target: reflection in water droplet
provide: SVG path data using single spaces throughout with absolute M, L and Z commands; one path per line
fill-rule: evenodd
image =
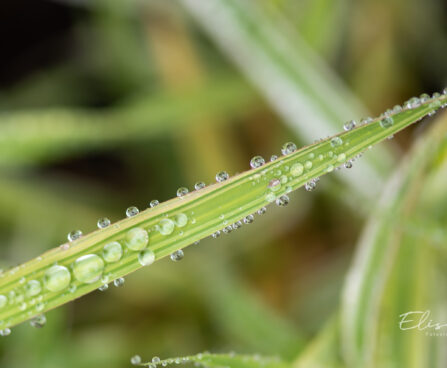
M 253 222 L 254 220 L 254 216 L 250 214 L 251 215 L 246 216 L 243 221 L 244 221 L 245 224 L 249 224 Z
M 265 163 L 265 161 L 263 157 L 261 156 L 256 156 L 252 158 L 250 162 L 250 166 L 253 168 L 257 168 L 263 166 Z
M 279 206 L 287 206 L 289 203 L 289 197 L 287 195 L 283 195 L 281 196 L 276 200 L 276 204 Z
M 261 207 L 263 208 L 260 208 L 257 212 L 258 215 L 262 215 L 266 213 L 266 207 Z
M 46 319 L 45 315 L 41 314 L 36 316 L 30 320 L 30 325 L 35 328 L 41 328 L 45 326 L 47 320 Z
M 158 227 L 158 231 L 163 235 L 168 235 L 172 233 L 174 229 L 175 225 L 173 221 L 169 219 L 163 219 L 159 222 Z
M 67 239 L 71 242 L 74 241 L 78 239 L 82 236 L 82 231 L 80 230 L 75 230 L 71 232 L 67 235 Z
M 216 174 L 216 181 L 218 182 L 222 182 L 229 179 L 229 174 L 227 173 L 228 172 L 222 171 Z
M 142 266 L 146 266 L 152 264 L 155 260 L 155 255 L 153 251 L 149 249 L 146 249 L 139 253 L 138 258 L 139 262 Z
M 218 230 L 212 234 L 213 239 L 214 238 L 218 238 L 221 234 L 221 232 L 222 231 Z
M 177 197 L 181 198 L 182 197 L 186 195 L 187 193 L 188 195 L 189 190 L 185 187 L 180 187 L 179 189 L 178 187 L 177 193 Z
M 114 241 L 105 245 L 103 249 L 103 257 L 106 262 L 111 263 L 119 261 L 121 259 L 123 252 L 122 247 L 120 243 L 116 241 Z
M 196 182 L 194 186 L 195 190 L 200 190 L 204 188 L 205 188 L 206 184 L 204 182 L 200 181 L 198 182 Z
M 385 118 L 380 121 L 380 124 L 383 129 L 384 128 L 388 128 L 392 126 L 394 122 L 393 119 L 394 118 L 388 117 Z
M 69 285 L 71 278 L 70 273 L 66 267 L 60 265 L 56 265 L 49 268 L 45 273 L 44 278 L 44 282 L 45 286 L 49 291 L 56 292 L 61 290 L 65 288 Z
M 126 216 L 130 218 L 131 217 L 132 217 L 138 214 L 139 212 L 138 208 L 134 206 L 132 206 L 126 209 Z
M 141 228 L 137 227 L 132 229 L 131 229 L 126 233 L 125 242 L 126 246 L 131 250 L 137 251 L 146 248 L 147 245 L 149 241 L 149 237 L 147 231 Z
M 182 260 L 184 256 L 184 252 L 180 249 L 178 250 L 177 250 L 170 255 L 170 259 L 173 261 L 178 261 Z
M 155 199 L 151 201 L 149 205 L 151 209 L 152 208 L 153 208 L 157 206 L 158 204 L 159 206 L 159 201 Z
M 297 150 L 297 146 L 292 142 L 287 142 L 282 146 L 281 151 L 283 155 L 287 155 L 292 153 L 296 151 Z
M 105 217 L 104 218 L 100 218 L 97 222 L 97 226 L 100 230 L 101 229 L 108 227 L 111 223 L 109 219 Z
M 90 254 L 79 257 L 72 265 L 73 273 L 74 277 L 79 281 L 83 283 L 93 283 L 97 281 L 101 278 L 104 267 L 104 262 L 102 258 L 95 254 Z
M 343 142 L 341 138 L 339 137 L 335 137 L 331 139 L 331 146 L 333 147 L 337 147 L 341 145 L 342 145 Z
M 122 287 L 124 284 L 125 283 L 125 279 L 122 277 L 118 278 L 113 281 L 115 287 Z

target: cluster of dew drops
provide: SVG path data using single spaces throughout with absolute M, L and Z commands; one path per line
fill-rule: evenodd
M 155 255 L 153 251 L 147 248 L 149 240 L 148 231 L 140 227 L 136 227 L 128 230 L 123 241 L 113 241 L 104 245 L 101 255 L 95 254 L 87 254 L 76 259 L 71 266 L 72 274 L 67 267 L 56 264 L 47 269 L 43 278 L 43 282 L 34 279 L 27 281 L 23 278 L 19 280 L 21 291 L 12 290 L 6 295 L 0 295 L 0 310 L 9 304 L 18 304 L 21 311 L 25 311 L 28 306 L 33 306 L 34 312 L 40 313 L 45 307 L 41 292 L 44 288 L 51 292 L 58 292 L 66 289 L 73 294 L 76 290 L 76 285 L 71 283 L 72 277 L 81 283 L 88 284 L 101 280 L 103 284 L 98 290 L 103 291 L 107 290 L 111 275 L 103 275 L 105 263 L 114 263 L 119 261 L 125 252 L 138 252 L 138 261 L 143 267 L 152 264 L 155 260 Z M 441 104 L 440 93 L 434 93 L 432 97 L 427 94 L 412 98 L 405 102 L 403 106 L 397 105 L 380 116 L 380 126 L 385 129 L 393 125 L 393 115 L 406 110 L 411 110 L 432 99 L 434 100 L 429 106 L 434 108 L 428 115 L 435 113 L 437 109 L 446 107 L 447 103 Z M 170 235 L 176 227 L 181 228 L 186 225 L 189 219 L 185 213 L 176 214 L 173 219 L 167 218 L 162 219 L 155 227 L 162 235 Z M 267 202 L 274 202 L 279 206 L 288 206 L 289 198 L 287 194 L 276 196 L 277 192 L 283 183 L 287 182 L 283 175 L 270 181 L 268 185 L 269 192 L 266 196 Z M 262 207 L 256 213 L 248 215 L 242 220 L 228 225 L 223 215 L 220 216 L 223 221 L 224 228 L 213 233 L 211 238 L 218 238 L 222 233 L 227 234 L 240 228 L 245 224 L 250 224 L 254 221 L 255 215 L 263 215 L 266 211 L 266 207 Z M 310 160 L 303 163 L 295 163 L 289 169 L 292 176 L 300 176 L 304 171 L 313 168 Z M 349 131 L 372 122 L 372 118 L 368 117 L 357 122 L 353 120 L 344 124 L 344 130 Z M 60 246 L 62 250 L 66 250 L 83 235 L 79 229 L 69 233 L 67 237 L 69 242 Z M 46 324 L 46 317 L 42 314 L 38 314 L 29 321 L 32 327 L 41 328 Z M 297 150 L 297 146 L 291 142 L 287 142 L 281 149 L 282 155 L 289 155 Z M 251 168 L 256 169 L 266 164 L 264 157 L 254 156 L 250 162 Z M 348 161 L 344 154 L 340 154 L 338 162 L 344 162 L 344 168 L 352 168 L 352 162 L 362 154 Z M 97 223 L 98 229 L 105 229 L 111 225 L 111 221 L 107 218 L 100 218 Z M 183 259 L 184 253 L 180 248 L 170 255 L 171 261 L 179 261 Z M 320 178 L 313 178 L 305 184 L 305 190 L 310 191 L 314 190 Z M 224 171 L 216 173 L 216 182 L 220 183 L 229 179 L 229 174 Z M 139 211 L 137 207 L 133 206 L 126 209 L 126 216 L 130 218 L 137 215 Z M 177 197 L 184 198 L 189 192 L 186 187 L 180 187 L 177 191 Z M 331 147 L 339 147 L 342 143 L 341 138 L 337 136 L 331 139 Z M 113 284 L 117 287 L 122 287 L 125 280 L 121 277 L 114 280 Z M 193 188 L 198 191 L 206 187 L 205 182 L 197 182 Z M 0 336 L 8 336 L 12 331 L 8 328 L 2 328 L 0 332 Z M 149 204 L 150 209 L 159 205 L 159 200 L 152 200 Z M 279 156 L 274 155 L 269 159 L 272 163 L 277 160 Z M 333 165 L 329 165 L 326 171 L 330 172 L 334 169 Z M 286 186 L 286 193 L 290 192 L 292 188 Z M 447 87 L 442 93 L 447 96 Z M 9 272 L 15 273 L 18 267 Z M 30 298 L 27 305 L 25 298 Z M 0 328 L 4 322 L 0 320 Z M 32 316 L 33 311 L 27 311 Z

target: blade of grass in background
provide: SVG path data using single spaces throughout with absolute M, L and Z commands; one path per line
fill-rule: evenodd
M 366 115 L 365 110 L 343 84 L 329 69 L 305 44 L 296 33 L 289 29 L 285 29 L 280 18 L 273 22 L 265 16 L 256 3 L 243 0 L 207 0 L 203 1 L 189 0 L 180 0 L 216 42 L 269 100 L 273 107 L 299 136 L 305 141 L 311 141 L 323 134 L 332 135 L 345 121 L 354 117 L 358 120 Z M 374 198 L 393 162 L 392 156 L 383 147 L 373 156 L 366 155 L 365 165 L 342 177 L 351 186 L 352 190 L 361 192 L 366 198 Z
M 446 226 L 445 201 L 445 191 L 440 193 L 444 200 L 433 200 L 434 191 L 425 192 L 429 189 L 426 177 L 439 160 L 446 160 L 446 144 L 447 120 L 445 114 L 442 120 L 420 141 L 388 185 L 383 194 L 377 211 L 371 218 L 363 236 L 353 264 L 347 278 L 342 303 L 342 332 L 344 356 L 349 367 L 383 366 L 393 362 L 390 366 L 438 367 L 445 366 L 445 360 L 439 365 L 428 365 L 434 352 L 430 347 L 430 339 L 421 340 L 420 336 L 404 336 L 405 331 L 400 331 L 398 326 L 399 314 L 438 304 L 430 294 L 437 290 L 437 282 L 430 273 L 437 267 L 430 247 L 423 241 L 416 241 L 414 235 L 405 235 L 405 224 L 416 214 L 423 213 L 425 221 L 430 221 L 431 217 L 437 218 L 433 211 L 424 211 L 417 206 L 421 196 L 431 198 L 438 211 L 443 214 L 441 228 Z M 386 329 L 389 334 L 383 334 L 378 347 L 378 334 L 383 332 L 379 328 Z M 384 298 L 384 291 L 386 286 L 390 289 Z M 379 323 L 382 317 L 386 320 Z M 390 280 L 391 271 L 393 275 Z

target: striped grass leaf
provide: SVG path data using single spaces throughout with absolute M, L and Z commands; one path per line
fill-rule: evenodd
M 310 182 L 314 184 L 317 178 L 354 159 L 365 150 L 428 115 L 432 114 L 447 101 L 447 95 L 439 95 L 432 99 L 409 102 L 407 107 L 386 117 L 382 116 L 356 128 L 297 150 L 293 144 L 286 144 L 283 148 L 284 155 L 276 160 L 229 178 L 224 171 L 216 175 L 217 183 L 163 203 L 138 213 L 134 210 L 129 211 L 129 217 L 51 250 L 32 260 L 3 273 L 0 278 L 0 293 L 2 301 L 0 312 L 0 325 L 5 329 L 77 298 L 155 261 L 170 255 L 175 260 L 182 259 L 181 249 L 224 228 L 229 232 L 230 226 L 239 227 L 243 220 L 249 224 L 253 219 L 252 214 L 272 202 L 282 205 L 288 204 L 288 193 Z
M 445 268 L 445 237 L 447 197 L 445 191 L 447 140 L 447 121 L 444 115 L 443 120 L 421 139 L 393 177 L 385 189 L 376 211 L 372 216 L 364 232 L 353 264 L 348 274 L 342 301 L 342 341 L 344 357 L 348 367 L 394 366 L 399 367 L 445 367 L 447 358 L 435 338 L 427 337 L 422 330 L 402 331 L 399 327 L 400 315 L 412 311 L 425 311 L 429 309 L 438 316 L 431 316 L 445 322 L 445 277 L 441 276 L 440 270 Z M 407 319 L 417 319 L 417 315 L 412 315 Z

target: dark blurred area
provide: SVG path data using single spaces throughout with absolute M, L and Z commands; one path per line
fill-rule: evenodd
M 181 1 L 92 1 L 84 0 L 48 1 L 2 0 L 0 4 L 0 268 L 7 269 L 65 241 L 66 233 L 80 227 L 85 234 L 95 229 L 96 219 L 105 215 L 115 221 L 123 217 L 125 208 L 133 204 L 144 210 L 152 199 L 163 201 L 173 197 L 179 186 L 193 187 L 195 181 L 212 182 L 216 172 L 224 169 L 233 174 L 248 169 L 251 156 L 278 154 L 281 143 L 292 140 L 301 145 L 311 143 L 284 122 L 277 110 L 195 19 Z M 340 288 L 371 203 L 336 177 L 324 178 L 316 191 L 291 193 L 291 204 L 285 209 L 271 208 L 253 224 L 217 240 L 207 239 L 185 250 L 185 259 L 178 264 L 164 260 L 127 277 L 125 286 L 91 294 L 47 314 L 48 323 L 41 331 L 24 324 L 13 329 L 11 336 L 0 340 L 0 367 L 124 367 L 135 352 L 147 358 L 197 353 L 204 350 L 275 354 L 291 360 L 337 310 Z M 255 4 L 266 17 L 283 17 L 352 93 L 374 116 L 414 95 L 442 90 L 447 83 L 447 5 L 446 1 L 302 0 L 261 0 Z M 396 162 L 424 129 L 424 125 L 400 134 L 384 146 L 392 146 Z M 323 138 L 330 132 L 315 132 Z

